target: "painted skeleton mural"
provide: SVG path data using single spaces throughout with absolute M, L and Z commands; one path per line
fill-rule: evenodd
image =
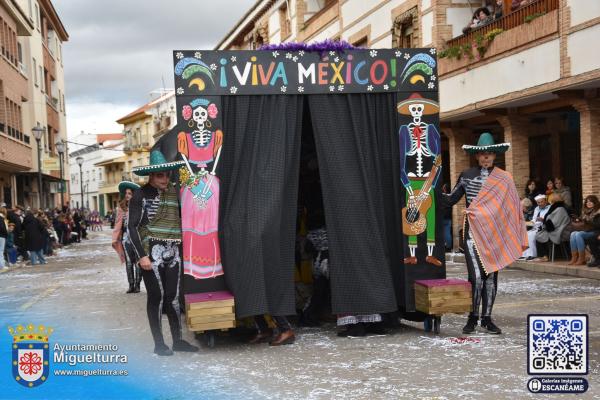
M 423 97 L 414 92 L 409 98 L 399 103 L 397 109 L 401 115 L 411 115 L 412 121 L 406 125 L 402 125 L 399 132 L 400 150 L 401 181 L 407 192 L 407 206 L 403 211 L 403 232 L 407 236 L 410 255 L 403 260 L 405 264 L 418 264 L 416 251 L 418 243 L 417 236 L 426 231 L 427 238 L 427 255 L 425 261 L 436 266 L 442 266 L 441 262 L 434 255 L 436 223 L 435 214 L 435 195 L 434 191 L 441 171 L 440 163 L 441 143 L 440 135 L 435 126 L 423 121 L 422 116 L 436 114 L 439 109 L 438 104 L 434 101 Z
M 197 98 L 182 107 L 181 114 L 184 120 L 188 121 L 189 132 L 181 131 L 178 135 L 178 150 L 186 163 L 186 168 L 180 169 L 183 245 L 183 254 L 184 272 L 198 279 L 212 278 L 223 274 L 218 236 L 219 186 L 219 180 L 215 173 L 220 155 L 223 134 L 221 130 L 213 128 L 219 111 L 217 105 L 204 98 Z M 207 171 L 208 165 L 212 162 L 212 169 Z M 195 172 L 192 165 L 200 168 Z

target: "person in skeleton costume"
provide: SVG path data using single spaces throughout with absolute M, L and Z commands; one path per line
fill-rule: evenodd
M 400 114 L 412 116 L 412 121 L 407 125 L 401 126 L 399 133 L 400 151 L 401 181 L 407 192 L 407 217 L 402 222 L 408 226 L 408 233 L 404 230 L 407 236 L 410 255 L 404 259 L 404 264 L 417 264 L 417 236 L 425 229 L 427 238 L 427 255 L 425 261 L 438 267 L 443 265 L 434 255 L 436 223 L 435 216 L 435 197 L 434 192 L 441 169 L 435 166 L 441 152 L 441 139 L 435 125 L 426 123 L 421 119 L 425 115 L 436 114 L 439 110 L 438 104 L 432 100 L 425 98 L 414 92 L 408 99 L 398 103 L 397 110 Z M 420 216 L 417 210 L 430 199 L 432 205 L 426 210 L 424 216 Z
M 472 311 L 463 330 L 465 334 L 473 333 L 480 317 L 481 304 L 481 325 L 487 333 L 500 334 L 502 330 L 497 327 L 490 317 L 495 300 L 498 283 L 498 271 L 515 261 L 529 245 L 518 193 L 510 174 L 493 165 L 497 154 L 506 152 L 511 147 L 509 143 L 496 144 L 490 133 L 482 133 L 476 146 L 464 145 L 462 149 L 476 156 L 479 166 L 467 169 L 461 173 L 451 193 L 443 195 L 444 206 L 449 207 L 454 206 L 465 195 L 466 205 L 463 238 L 468 275 L 472 286 Z
M 217 129 L 213 132 L 208 128 L 213 128 L 218 112 L 217 106 L 205 99 L 197 98 L 188 105 L 183 106 L 182 113 L 183 119 L 188 121 L 191 132 L 179 132 L 177 140 L 178 144 L 178 150 L 184 160 L 186 167 L 181 169 L 179 174 L 181 187 L 183 250 L 184 273 L 192 276 L 197 279 L 214 278 L 223 274 L 218 235 L 219 196 L 220 182 L 215 173 L 220 155 L 223 135 L 222 131 Z M 206 168 L 209 162 L 213 163 L 210 173 Z M 191 164 L 199 167 L 199 171 L 193 171 Z
M 121 263 L 125 263 L 129 288 L 126 293 L 137 293 L 140 291 L 141 275 L 140 267 L 135 261 L 136 258 L 128 236 L 127 227 L 129 202 L 135 190 L 141 187 L 135 183 L 127 181 L 122 181 L 118 186 L 122 199 L 118 208 L 116 221 L 112 237 L 112 246 L 120 257 Z
M 158 150 L 152 150 L 150 157 L 150 165 L 134 168 L 133 173 L 142 176 L 149 175 L 149 182 L 133 194 L 129 207 L 128 231 L 135 255 L 142 270 L 142 275 L 147 292 L 147 312 L 151 331 L 155 344 L 154 353 L 163 356 L 172 355 L 174 351 L 194 352 L 199 349 L 182 339 L 182 331 L 180 301 L 179 295 L 180 291 L 181 262 L 179 248 L 181 241 L 181 223 L 177 193 L 174 187 L 169 181 L 169 171 L 180 167 L 183 162 L 173 162 L 167 163 L 162 153 Z M 167 315 L 173 340 L 172 350 L 165 344 L 162 332 L 162 316 L 163 310 Z

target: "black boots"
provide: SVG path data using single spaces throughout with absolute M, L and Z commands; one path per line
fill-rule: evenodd
M 175 351 L 180 352 L 196 352 L 200 349 L 198 347 L 191 344 L 184 340 L 178 340 L 173 343 L 172 351 L 168 346 L 162 343 L 155 344 L 154 353 L 160 356 L 169 356 L 173 355 Z
M 130 283 L 129 288 L 126 293 L 128 294 L 133 293 L 135 293 L 135 290 L 134 285 L 131 284 Z
M 474 332 L 477 325 L 478 319 L 478 317 L 474 316 L 469 316 L 467 323 L 463 328 L 462 332 L 464 333 L 462 334 L 470 334 Z
M 173 351 L 182 352 L 196 352 L 200 349 L 198 347 L 191 344 L 184 340 L 178 340 L 173 343 Z
M 167 346 L 163 343 L 161 344 L 155 344 L 154 353 L 160 356 L 169 356 L 173 355 L 173 351 Z
M 481 317 L 481 327 L 484 328 L 486 333 L 495 334 L 501 334 L 502 332 L 500 328 L 496 326 L 489 316 L 487 317 Z M 469 316 L 467 323 L 462 330 L 463 334 L 470 334 L 474 332 L 478 321 L 478 317 L 474 316 Z
M 495 325 L 491 319 L 491 317 L 482 317 L 481 321 L 481 325 L 484 329 L 485 328 L 487 333 L 496 334 L 501 334 L 502 332 L 500 328 Z

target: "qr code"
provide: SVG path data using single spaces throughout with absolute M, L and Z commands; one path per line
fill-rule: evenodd
M 587 374 L 588 363 L 587 350 L 588 315 L 528 315 L 528 373 L 533 375 L 542 374 L 565 374 L 569 375 L 580 374 Z

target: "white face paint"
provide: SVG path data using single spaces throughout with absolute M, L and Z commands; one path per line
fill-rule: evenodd
M 413 104 L 408 106 L 409 111 L 411 115 L 413 118 L 413 122 L 417 124 L 421 123 L 421 118 L 423 114 L 424 108 L 424 104 L 420 104 L 416 103 L 418 104 Z

